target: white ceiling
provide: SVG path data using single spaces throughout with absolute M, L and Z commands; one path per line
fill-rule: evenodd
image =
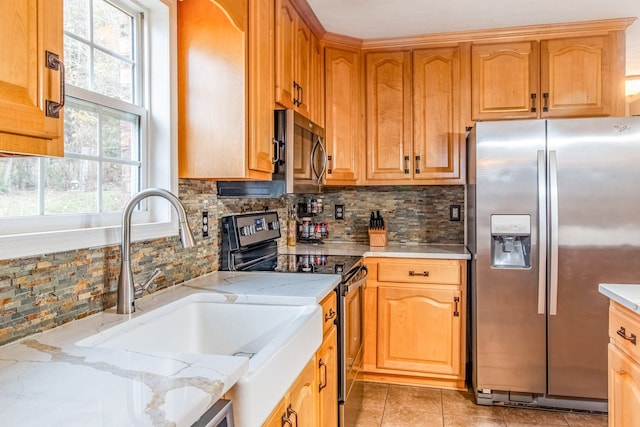
M 362 39 L 395 37 L 412 35 L 542 24 L 585 21 L 614 18 L 640 17 L 640 0 L 425 0 L 307 0 L 321 23 L 328 32 L 351 36 Z M 626 35 L 627 49 L 626 75 L 640 75 L 640 22 L 636 21 L 629 28 Z

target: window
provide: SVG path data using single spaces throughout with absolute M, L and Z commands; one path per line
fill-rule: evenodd
M 122 0 L 64 0 L 64 59 L 67 71 L 64 134 L 65 158 L 0 158 L 0 258 L 7 258 L 118 242 L 122 208 L 131 196 L 142 188 L 157 186 L 176 191 L 175 166 L 170 160 L 173 142 L 171 125 L 174 114 L 171 108 L 173 96 L 171 58 L 170 8 L 160 0 L 144 0 L 135 3 Z M 169 227 L 174 221 L 167 203 L 148 200 L 141 204 L 133 219 L 144 231 L 137 238 L 157 237 L 175 233 L 175 227 Z M 4 251 L 15 248 L 15 241 L 38 241 L 17 253 Z M 173 172 L 165 175 L 152 172 L 154 168 Z M 161 94 L 152 100 L 148 93 L 156 90 Z

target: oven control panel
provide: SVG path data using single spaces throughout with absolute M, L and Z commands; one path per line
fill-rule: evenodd
M 264 212 L 264 213 L 240 215 L 229 217 L 230 221 L 225 221 L 226 226 L 231 227 L 230 234 L 237 238 L 237 243 L 239 247 L 244 247 L 276 239 L 281 236 L 279 220 L 276 212 Z

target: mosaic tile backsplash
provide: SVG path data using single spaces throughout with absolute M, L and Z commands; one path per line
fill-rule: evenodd
M 120 266 L 120 245 L 41 255 L 27 258 L 0 261 L 0 345 L 101 311 L 115 305 L 117 283 Z M 324 210 L 316 219 L 330 223 L 330 240 L 368 243 L 367 227 L 370 211 L 380 210 L 388 225 L 388 238 L 390 242 L 437 243 L 464 243 L 463 222 L 449 222 L 449 204 L 464 204 L 464 188 L 460 186 L 431 186 L 427 187 L 347 187 L 327 188 L 323 196 Z M 143 280 L 157 267 L 163 272 L 157 280 L 158 288 L 169 286 L 217 270 L 219 266 L 219 218 L 228 214 L 277 210 L 283 226 L 281 244 L 286 244 L 286 220 L 291 206 L 305 199 L 305 195 L 289 195 L 274 199 L 217 199 L 214 181 L 180 180 L 179 196 L 185 207 L 197 244 L 195 248 L 183 249 L 177 236 L 134 243 L 132 247 L 132 266 L 136 282 Z M 207 209 L 209 217 L 209 238 L 202 238 L 202 209 Z M 336 203 L 345 205 L 345 220 L 337 221 L 332 218 Z

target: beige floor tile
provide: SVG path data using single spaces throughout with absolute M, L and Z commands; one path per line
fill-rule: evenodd
M 506 427 L 507 425 L 503 418 L 497 418 L 477 417 L 468 415 L 461 411 L 459 415 L 450 415 L 445 412 L 444 419 L 444 427 Z
M 505 408 L 500 406 L 485 406 L 476 404 L 474 393 L 449 390 L 442 390 L 443 411 L 444 415 L 464 415 L 472 417 L 480 417 L 498 419 L 504 419 L 504 414 Z
M 504 417 L 508 427 L 518 427 L 541 426 L 549 427 L 554 426 L 567 426 L 569 425 L 565 419 L 563 412 L 555 411 L 548 411 L 531 409 L 517 408 L 505 408 Z
M 386 401 L 389 385 L 387 384 L 365 382 L 363 388 L 363 392 L 362 407 L 384 407 Z
M 392 385 L 389 386 L 386 403 L 386 409 L 404 409 L 413 411 L 415 410 L 439 415 L 442 419 L 442 394 L 440 389 Z
M 593 414 L 571 413 L 564 413 L 564 418 L 568 423 L 570 427 L 608 427 L 608 418 L 606 414 Z
M 377 408 L 373 407 L 373 408 L 362 407 L 361 409 L 356 422 L 352 427 L 376 427 L 380 426 L 382 422 L 382 418 L 384 410 L 384 406 Z
M 442 415 L 406 407 L 386 406 L 381 426 L 384 427 L 443 427 L 443 420 Z

